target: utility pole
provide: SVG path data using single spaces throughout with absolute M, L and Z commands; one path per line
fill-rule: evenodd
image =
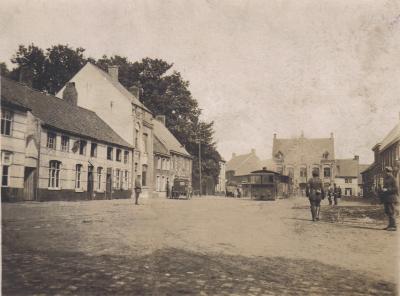
M 200 132 L 199 134 L 199 195 L 201 198 L 202 192 L 202 186 L 201 182 L 202 180 L 201 163 L 201 141 Z

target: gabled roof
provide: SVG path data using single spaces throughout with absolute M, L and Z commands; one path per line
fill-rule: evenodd
M 359 169 L 359 165 L 358 160 L 352 159 L 337 159 L 336 162 L 336 177 L 358 177 L 359 174 L 358 169 Z
M 163 144 L 166 149 L 168 149 L 168 151 L 173 152 L 189 157 L 191 157 L 191 156 L 175 137 L 168 129 L 164 124 L 157 120 L 153 120 L 153 131 L 155 138 L 159 140 L 159 142 Z
M 244 175 L 251 173 L 253 171 L 261 169 L 261 162 L 260 160 L 255 153 L 251 152 L 252 153 L 235 156 L 230 160 L 226 163 L 226 171 L 235 171 L 235 175 L 237 176 Z
M 400 121 L 386 136 L 381 142 L 380 151 L 382 151 L 384 150 L 392 144 L 398 141 L 400 141 Z
M 319 163 L 322 158 L 324 153 L 328 152 L 328 159 L 331 160 L 335 159 L 334 152 L 334 138 L 307 138 L 301 137 L 299 138 L 287 139 L 283 139 L 275 138 L 273 142 L 273 146 L 272 157 L 276 157 L 280 151 L 286 163 L 291 162 L 300 162 L 309 163 L 314 162 Z
M 110 143 L 125 147 L 132 147 L 124 140 L 115 132 L 99 117 L 93 112 L 78 106 L 74 106 L 61 99 L 49 94 L 46 94 L 28 87 L 15 81 L 1 77 L 1 99 L 8 102 L 12 102 L 26 107 L 30 109 L 33 115 L 40 119 L 44 125 L 70 133 L 108 143 Z
M 115 81 L 109 74 L 98 67 L 89 62 L 82 68 L 87 67 L 91 67 L 95 69 L 97 71 L 110 83 L 119 91 L 126 97 L 135 105 L 136 105 L 149 112 L 150 113 L 152 113 L 144 104 L 139 101 L 139 99 L 126 89 L 119 81 Z

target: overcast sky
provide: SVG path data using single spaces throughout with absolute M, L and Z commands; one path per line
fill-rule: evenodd
M 355 0 L 239 1 L 186 0 L 178 1 L 61 1 L 57 0 L 31 1 L 2 0 L 0 8 L 0 61 L 9 61 L 19 44 L 34 43 L 43 48 L 57 44 L 68 44 L 74 47 L 81 46 L 87 50 L 86 54 L 97 58 L 104 54 L 120 54 L 137 61 L 145 57 L 160 58 L 172 63 L 190 83 L 190 90 L 199 103 L 204 119 L 215 121 L 216 138 L 219 150 L 226 160 L 230 160 L 232 152 L 247 153 L 254 147 L 261 158 L 271 158 L 273 132 L 283 138 L 299 136 L 303 129 L 305 137 L 327 137 L 334 131 L 336 156 L 343 159 L 358 154 L 362 163 L 370 163 L 373 157 L 371 147 L 393 128 L 399 120 L 400 104 L 400 1 Z

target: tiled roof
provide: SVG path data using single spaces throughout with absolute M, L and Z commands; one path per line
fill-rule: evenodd
M 358 177 L 359 173 L 358 171 L 359 167 L 358 161 L 354 159 L 337 159 L 336 162 L 336 177 Z
M 241 175 L 245 175 L 262 168 L 260 159 L 259 159 L 255 153 L 251 153 L 247 154 L 239 155 L 234 157 L 226 163 L 226 171 L 235 171 L 235 175 L 237 176 Z
M 114 144 L 125 147 L 132 147 L 115 132 L 99 117 L 92 111 L 76 106 L 70 104 L 63 100 L 52 95 L 46 94 L 9 79 L 1 77 L 1 99 L 10 102 L 14 102 L 20 104 L 29 108 L 34 116 L 38 118 L 46 125 L 57 129 L 104 142 Z
M 153 145 L 154 145 L 153 149 L 154 153 L 165 154 L 169 154 L 169 151 L 161 141 L 155 136 L 154 137 Z
M 184 155 L 188 157 L 192 157 L 191 156 L 186 150 L 183 145 L 182 146 L 179 142 L 163 123 L 162 123 L 157 120 L 153 120 L 153 131 L 155 136 L 169 151 Z
M 400 141 L 400 121 L 387 135 L 383 140 L 381 143 L 381 145 L 380 150 L 382 151 L 388 147 L 392 144 L 398 141 Z
M 119 81 L 115 81 L 109 74 L 98 67 L 89 62 L 83 67 L 92 67 L 96 69 L 103 77 L 117 89 L 134 104 L 141 107 L 142 108 L 150 113 L 152 112 L 144 105 L 144 104 L 139 101 L 139 99 L 126 89 Z
M 300 137 L 301 138 L 285 139 L 274 139 L 273 144 L 273 152 L 272 157 L 274 157 L 280 152 L 281 152 L 286 163 L 294 162 L 295 163 L 313 163 L 311 162 L 319 163 L 322 158 L 324 153 L 328 151 L 328 159 L 332 160 L 335 158 L 334 153 L 334 138 L 317 138 L 311 139 Z

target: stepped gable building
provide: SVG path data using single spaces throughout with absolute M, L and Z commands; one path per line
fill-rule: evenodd
M 399 185 L 400 181 L 400 113 L 399 115 L 399 121 L 389 132 L 383 139 L 383 140 L 375 145 L 372 149 L 374 153 L 374 161 L 367 169 L 362 172 L 363 188 L 364 197 L 377 197 L 377 192 L 383 184 L 383 171 L 386 166 L 391 166 L 393 169 L 393 173 Z
M 75 105 L 79 97 L 72 82 L 68 85 L 65 91 L 63 100 L 51 95 L 34 90 L 23 84 L 1 77 L 1 118 L 2 200 L 6 201 L 29 200 L 64 200 L 110 198 L 130 198 L 132 191 L 132 163 L 133 147 L 121 137 L 95 113 Z
M 261 162 L 256 153 L 255 149 L 252 149 L 250 153 L 241 155 L 232 154 L 232 158 L 226 164 L 225 171 L 226 169 L 226 180 L 231 182 L 234 178 L 232 177 L 246 175 L 253 171 L 261 169 Z
M 165 116 L 156 116 L 156 120 L 153 121 L 154 133 L 153 132 L 154 140 L 154 174 L 153 179 L 155 180 L 154 189 L 154 195 L 161 197 L 166 197 L 167 191 L 167 183 L 170 190 L 175 179 L 180 179 L 188 180 L 191 185 L 192 181 L 192 157 L 169 130 L 165 125 Z
M 335 157 L 334 148 L 334 138 L 332 132 L 330 138 L 305 138 L 303 134 L 298 138 L 285 139 L 279 138 L 274 133 L 272 155 L 275 166 L 277 172 L 291 177 L 293 181 L 294 190 L 301 189 L 305 189 L 307 181 L 312 175 L 312 170 L 317 170 L 325 185 L 325 187 L 334 182 Z
M 152 196 L 154 182 L 153 177 L 153 116 L 149 109 L 139 101 L 139 96 L 140 90 L 136 87 L 132 87 L 128 90 L 118 81 L 118 66 L 109 66 L 107 73 L 91 63 L 87 63 L 69 82 L 73 82 L 79 95 L 77 105 L 95 112 L 104 121 L 122 138 L 127 142 L 134 147 L 134 172 L 135 178 L 142 184 L 142 197 Z M 58 92 L 57 96 L 61 98 L 65 87 Z

